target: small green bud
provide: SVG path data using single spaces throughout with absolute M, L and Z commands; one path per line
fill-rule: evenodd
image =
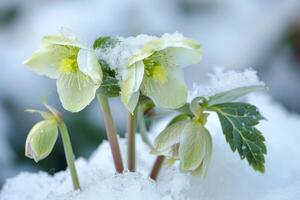
M 54 120 L 44 120 L 40 122 L 39 122 L 33 126 L 28 135 L 26 141 L 25 151 L 25 155 L 30 158 L 35 160 L 35 162 L 37 162 L 47 157 L 51 152 L 54 146 L 58 136 L 57 122 Z

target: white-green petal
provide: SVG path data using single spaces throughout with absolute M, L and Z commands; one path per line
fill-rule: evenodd
M 58 67 L 61 60 L 66 55 L 62 54 L 60 54 L 56 53 L 57 49 L 51 48 L 47 49 L 43 49 L 32 54 L 32 56 L 28 59 L 24 61 L 24 64 L 26 64 L 30 70 L 40 75 L 45 75 L 49 77 L 54 79 L 58 77 L 59 75 Z
M 192 121 L 192 122 L 187 124 L 182 132 L 180 140 L 179 155 L 179 156 L 181 163 L 181 168 L 184 170 L 194 170 L 198 168 L 203 160 L 205 156 L 206 151 L 205 150 L 205 141 L 204 132 L 206 132 L 206 130 L 200 123 L 196 121 Z
M 203 161 L 202 166 L 201 172 L 203 176 L 205 176 L 208 170 L 209 165 L 210 163 L 212 152 L 212 139 L 210 134 L 207 130 L 207 129 L 204 128 L 206 131 L 205 135 L 204 133 L 206 143 L 205 148 L 205 156 Z
M 47 157 L 51 152 L 56 142 L 58 134 L 57 124 L 55 120 L 44 120 L 40 122 L 33 126 L 28 135 L 26 140 L 25 153 L 26 156 L 33 159 L 37 162 Z
M 169 148 L 173 145 L 179 143 L 180 139 L 180 136 L 185 127 L 185 126 L 189 121 L 187 120 L 183 120 L 185 121 L 180 121 L 173 124 L 168 127 L 161 132 L 156 138 L 154 142 L 154 148 L 156 152 L 160 152 L 164 151 Z
M 142 85 L 142 92 L 153 100 L 156 106 L 164 108 L 176 109 L 182 106 L 186 103 L 187 97 L 187 88 L 182 70 L 178 67 L 164 67 L 166 71 L 166 77 L 164 81 L 160 80 L 154 76 L 153 77 L 145 76 Z
M 139 89 L 143 79 L 144 75 L 144 66 L 142 62 L 138 62 L 132 66 L 129 67 L 127 72 L 127 76 L 126 80 L 122 81 L 121 82 L 121 99 L 123 103 L 126 107 L 131 113 L 133 112 L 138 102 L 139 98 Z
M 162 51 L 162 53 L 164 53 L 167 55 L 168 61 L 171 65 L 175 65 L 177 66 L 184 67 L 195 64 L 199 63 L 201 59 L 201 51 L 200 47 L 198 48 L 193 48 L 188 46 L 184 46 L 182 47 L 170 47 Z
M 175 33 L 176 34 L 166 34 L 159 38 L 155 38 L 149 42 L 145 44 L 143 48 L 130 59 L 129 65 L 135 64 L 134 63 L 142 60 L 150 56 L 155 52 L 160 51 L 167 55 L 168 62 L 171 64 L 182 67 L 198 63 L 200 61 L 202 52 L 201 51 L 201 47 L 199 43 L 193 40 L 186 38 L 179 34 Z
M 71 112 L 78 112 L 85 108 L 94 99 L 96 92 L 100 85 L 96 83 L 89 77 L 82 73 L 83 72 L 78 71 L 77 73 L 63 74 L 61 74 L 57 80 L 57 89 L 61 103 L 65 109 Z
M 80 71 L 92 78 L 93 80 L 99 84 L 101 84 L 103 76 L 101 67 L 97 59 L 94 51 L 92 50 L 80 49 L 77 56 L 77 61 Z
M 70 35 L 58 34 L 56 35 L 54 35 L 44 36 L 41 41 L 42 46 L 47 48 L 48 47 L 54 45 L 69 46 L 86 49 L 91 49 L 77 37 L 74 35 L 68 34 Z

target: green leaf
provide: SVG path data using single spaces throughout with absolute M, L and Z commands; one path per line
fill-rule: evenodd
M 216 112 L 219 118 L 222 127 L 223 133 L 233 152 L 238 151 L 241 158 L 242 159 L 246 158 L 253 169 L 259 171 L 263 173 L 265 169 L 264 165 L 265 161 L 264 155 L 267 153 L 266 147 L 264 143 L 265 140 L 261 132 L 254 127 L 260 122 L 258 121 L 265 119 L 260 113 L 257 108 L 253 105 L 245 103 L 223 103 L 225 104 L 220 104 L 209 107 L 208 109 Z
M 210 106 L 224 103 L 233 101 L 240 97 L 252 92 L 261 91 L 266 89 L 266 87 L 261 85 L 256 85 L 252 86 L 249 86 L 236 88 L 225 92 L 219 93 L 213 96 L 209 97 L 208 101 L 208 105 Z
M 103 81 L 99 89 L 98 88 L 98 92 L 108 97 L 116 97 L 120 95 L 120 88 L 118 80 L 115 78 L 110 76 L 106 76 Z
M 100 37 L 95 40 L 93 46 L 94 49 L 101 48 L 111 48 L 115 47 L 115 46 L 119 41 L 118 39 L 113 37 L 107 36 L 102 36 L 104 37 Z

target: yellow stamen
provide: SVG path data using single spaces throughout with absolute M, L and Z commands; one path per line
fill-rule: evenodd
M 152 74 L 153 78 L 154 78 L 161 82 L 161 83 L 165 83 L 167 80 L 167 72 L 165 68 L 166 67 L 164 67 L 161 65 L 155 65 L 152 70 L 153 71 Z
M 60 72 L 69 74 L 70 73 L 76 73 L 78 69 L 78 66 L 76 56 L 72 56 L 65 58 L 61 60 L 59 66 L 59 70 Z
M 167 72 L 166 68 L 167 64 L 167 58 L 165 54 L 161 52 L 155 52 L 154 54 L 147 58 L 143 60 L 145 67 L 145 71 L 146 75 L 155 79 L 162 83 L 165 83 L 167 80 Z

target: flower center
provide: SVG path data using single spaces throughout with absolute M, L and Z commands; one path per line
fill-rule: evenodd
M 162 83 L 165 83 L 167 80 L 167 72 L 166 68 L 167 64 L 167 55 L 161 52 L 155 52 L 154 54 L 147 58 L 143 60 L 145 67 L 145 71 L 146 75 L 155 79 Z
M 72 73 L 76 73 L 78 71 L 78 67 L 77 60 L 78 49 L 69 49 L 67 50 L 71 52 L 68 52 L 69 56 L 66 57 L 61 60 L 59 64 L 59 70 L 61 73 L 65 73 L 69 74 Z

